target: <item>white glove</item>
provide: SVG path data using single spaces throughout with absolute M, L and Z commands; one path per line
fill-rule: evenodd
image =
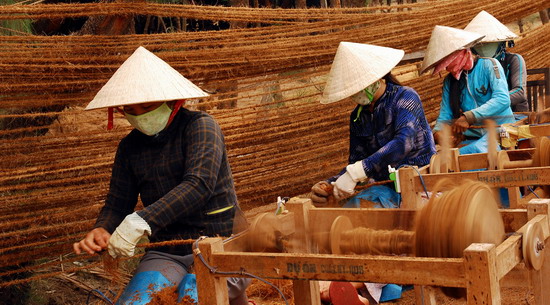
M 332 182 L 333 188 L 333 193 L 336 199 L 340 200 L 346 197 L 353 195 L 356 184 L 368 178 L 365 172 L 362 164 L 362 160 L 346 166 L 346 172 L 337 179 L 336 181 Z
M 135 212 L 125 217 L 125 218 L 122 222 L 115 230 L 111 236 L 108 243 L 108 252 L 113 258 L 120 257 L 132 257 L 135 252 L 135 246 L 144 235 L 150 236 L 151 232 L 151 229 L 147 222 Z

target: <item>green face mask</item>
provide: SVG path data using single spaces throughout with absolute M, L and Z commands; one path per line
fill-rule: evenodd
M 374 83 L 368 86 L 364 89 L 357 93 L 352 96 L 351 97 L 354 102 L 360 105 L 367 105 L 371 104 L 377 91 L 380 87 L 381 85 L 381 81 L 379 80 Z
M 499 42 L 492 42 L 490 43 L 485 43 L 479 44 L 473 47 L 474 51 L 480 56 L 489 58 L 494 57 L 497 51 L 499 46 Z
M 172 109 L 165 103 L 153 110 L 140 115 L 132 115 L 125 112 L 125 117 L 133 127 L 137 129 L 141 132 L 149 136 L 155 135 L 161 131 L 165 128 L 168 122 Z

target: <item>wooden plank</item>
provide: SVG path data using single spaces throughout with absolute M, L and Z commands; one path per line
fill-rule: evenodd
M 229 270 L 234 270 L 237 265 L 248 272 L 264 278 L 305 279 L 345 281 L 366 281 L 384 283 L 413 284 L 433 286 L 466 287 L 466 282 L 464 276 L 464 262 L 462 258 L 433 258 L 390 256 L 356 256 L 317 254 L 280 253 L 215 253 L 212 258 L 212 264 L 218 267 L 220 271 Z
M 286 205 L 286 207 L 293 216 L 295 228 L 293 251 L 295 252 L 312 253 L 312 241 L 309 232 L 313 232 L 310 229 L 310 222 L 309 213 L 311 209 L 314 209 L 311 199 L 303 198 L 292 198 Z M 297 305 L 321 305 L 319 285 L 317 281 L 301 280 L 293 280 L 294 303 Z
M 320 294 L 319 281 L 301 280 L 293 280 L 293 287 L 294 305 L 321 305 Z
M 538 125 L 530 125 L 529 127 L 529 131 L 532 135 L 537 136 L 550 136 L 550 124 L 542 124 Z
M 415 170 L 411 167 L 404 167 L 399 170 L 399 181 L 401 193 L 401 201 L 402 199 L 401 207 L 407 209 L 415 209 L 419 208 L 420 199 L 420 195 L 415 191 L 415 184 L 416 182 L 415 177 L 420 181 Z
M 547 198 L 550 194 L 546 194 L 543 188 L 538 188 L 533 191 L 530 190 L 529 193 L 525 194 L 525 195 L 521 200 L 521 206 L 526 206 L 529 201 L 533 199 L 543 198 Z
M 497 258 L 495 245 L 491 244 L 471 244 L 464 252 L 465 275 L 467 282 L 467 305 L 500 305 L 501 303 L 499 280 L 497 272 Z
M 530 277 L 534 292 L 536 305 L 545 305 L 550 304 L 550 289 L 547 288 L 550 287 L 550 239 L 546 237 L 545 244 L 545 249 L 543 253 L 544 257 L 544 262 L 542 265 L 541 270 L 537 271 L 533 270 L 530 273 Z
M 518 233 L 507 238 L 504 242 L 497 246 L 496 254 L 498 260 L 497 273 L 498 279 L 502 279 L 517 265 L 522 261 L 523 256 L 521 251 L 522 237 L 521 233 Z
M 531 199 L 527 205 L 527 211 L 528 219 L 534 219 L 538 215 L 546 215 L 550 218 L 550 211 L 549 207 L 550 203 L 550 199 L 541 198 L 539 199 Z M 550 231 L 549 222 L 541 222 L 542 228 L 543 228 L 544 236 L 547 237 L 550 235 Z
M 224 305 L 229 304 L 227 284 L 226 278 L 214 276 L 206 266 L 202 262 L 195 254 L 194 264 L 197 286 L 197 291 L 200 305 Z M 213 254 L 220 251 L 223 251 L 223 244 L 221 238 L 208 238 L 199 242 L 198 246 L 201 254 L 208 264 L 213 265 Z M 233 271 L 235 267 L 234 265 L 231 269 L 226 269 Z
M 459 160 L 460 152 L 458 148 L 451 148 L 450 150 L 451 158 L 450 167 L 449 169 L 453 172 L 460 172 L 461 170 L 461 166 L 459 162 Z
M 511 161 L 522 160 L 532 159 L 532 157 L 535 151 L 535 148 L 527 148 L 523 149 L 509 150 L 507 152 L 508 156 Z
M 295 229 L 294 240 L 298 243 L 293 248 L 295 252 L 300 252 L 307 253 L 311 251 L 311 242 L 309 232 L 310 232 L 309 223 L 309 210 L 314 208 L 311 199 L 307 198 L 300 198 L 294 197 L 287 202 L 286 207 L 293 215 Z
M 461 171 L 488 168 L 487 153 L 476 153 L 478 154 L 473 154 L 459 155 L 458 157 L 458 161 L 460 168 Z
M 519 188 L 517 187 L 512 187 L 507 189 L 509 202 L 509 208 L 515 209 L 520 207 L 521 201 L 521 193 Z
M 515 232 L 519 230 L 522 226 L 526 224 L 528 220 L 527 218 L 527 214 L 525 209 L 500 209 L 499 211 L 502 217 L 504 224 L 505 228 L 505 232 Z
M 548 215 L 536 215 L 527 223 L 518 230 L 516 234 L 510 236 L 502 243 L 497 247 L 496 251 L 496 255 L 498 259 L 497 273 L 498 279 L 501 279 L 517 265 L 522 262 L 523 258 L 522 249 L 521 251 L 522 243 L 522 236 L 525 231 L 526 233 L 527 226 L 532 223 L 539 222 L 544 228 L 544 226 L 548 227 Z
M 424 174 L 428 174 L 429 172 L 429 164 L 424 166 L 423 166 L 419 168 L 419 172 L 423 175 Z
M 550 167 L 531 167 L 533 168 L 515 169 L 510 169 L 486 171 L 464 172 L 455 173 L 433 174 L 423 175 L 424 182 L 429 191 L 435 184 L 442 179 L 450 179 L 457 182 L 466 179 L 475 180 L 484 182 L 493 188 L 498 187 L 510 187 L 532 185 L 550 185 Z M 413 183 L 414 187 L 412 192 L 418 192 L 425 191 L 418 176 L 416 176 Z
M 488 164 L 487 159 L 487 153 L 477 153 L 475 154 L 459 155 L 458 160 L 460 171 L 479 169 L 487 168 Z M 510 160 L 523 160 L 528 159 L 531 157 L 535 150 L 534 148 L 523 149 L 511 150 L 507 151 L 509 156 Z
M 425 286 L 415 285 L 414 288 L 416 303 L 416 304 L 421 305 L 437 305 L 436 300 L 435 294 L 435 290 L 436 288 L 429 286 Z
M 545 242 L 544 241 L 545 250 L 543 251 L 544 261 L 540 270 L 530 270 L 530 277 L 534 292 L 535 298 L 535 302 L 537 305 L 550 304 L 550 291 L 548 288 L 550 284 L 550 239 L 548 238 L 550 234 L 549 221 L 549 209 L 550 199 L 533 199 L 527 204 L 528 217 L 531 222 L 539 220 L 542 226 Z

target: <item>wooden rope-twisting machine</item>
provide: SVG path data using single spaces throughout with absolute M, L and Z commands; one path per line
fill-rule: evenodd
M 454 297 L 466 297 L 468 305 L 488 304 L 495 305 L 502 304 L 500 287 L 526 287 L 533 292 L 536 305 L 550 305 L 550 263 L 543 263 L 549 259 L 550 214 L 547 187 L 550 183 L 550 162 L 546 161 L 550 147 L 547 139 L 534 150 L 503 151 L 495 154 L 480 154 L 460 156 L 457 150 L 449 150 L 447 157 L 436 156 L 428 166 L 422 168 L 404 167 L 397 170 L 397 185 L 402 197 L 402 204 L 400 209 L 365 209 L 315 208 L 307 198 L 292 198 L 286 203 L 287 214 L 259 214 L 244 233 L 225 241 L 220 238 L 208 238 L 199 242 L 196 252 L 206 264 L 197 259 L 195 265 L 200 304 L 227 304 L 227 289 L 224 277 L 253 275 L 264 279 L 289 279 L 293 281 L 294 301 L 297 305 L 321 304 L 317 280 L 410 284 L 414 285 L 417 304 L 435 304 L 435 298 L 426 297 L 424 287 L 442 287 L 445 294 Z M 510 209 L 502 209 L 497 190 L 505 187 L 510 195 Z M 536 190 L 522 195 L 519 188 L 538 186 Z M 429 194 L 429 201 L 420 195 Z
M 447 287 L 444 291 L 451 296 L 466 296 L 468 304 L 501 304 L 500 285 L 531 285 L 539 305 L 547 304 L 550 296 L 543 288 L 550 279 L 549 264 L 543 264 L 548 251 L 543 250 L 548 243 L 549 229 L 548 200 L 533 201 L 523 210 L 498 210 L 492 192 L 484 184 L 470 182 L 468 196 L 462 198 L 460 194 L 444 191 L 422 210 L 396 209 L 358 209 L 314 208 L 308 199 L 292 198 L 287 204 L 288 213 L 283 215 L 264 214 L 257 217 L 247 232 L 225 243 L 219 238 L 209 238 L 199 242 L 200 254 L 210 267 L 196 261 L 199 304 L 227 304 L 227 288 L 224 277 L 230 272 L 237 276 L 247 273 L 263 278 L 293 279 L 294 304 L 320 304 L 319 289 L 315 280 L 354 281 L 406 284 Z M 455 208 L 454 195 L 465 200 L 459 208 Z M 453 212 L 453 218 L 443 217 Z

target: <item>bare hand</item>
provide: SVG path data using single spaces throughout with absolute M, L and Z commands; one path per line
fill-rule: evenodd
M 452 132 L 455 134 L 460 134 L 466 131 L 470 126 L 464 115 L 462 115 L 453 123 L 452 128 Z
M 80 241 L 73 244 L 73 248 L 76 254 L 80 254 L 84 251 L 90 254 L 94 254 L 106 249 L 107 249 L 107 245 L 110 238 L 111 234 L 107 232 L 104 228 L 95 228 L 87 234 L 85 238 Z

